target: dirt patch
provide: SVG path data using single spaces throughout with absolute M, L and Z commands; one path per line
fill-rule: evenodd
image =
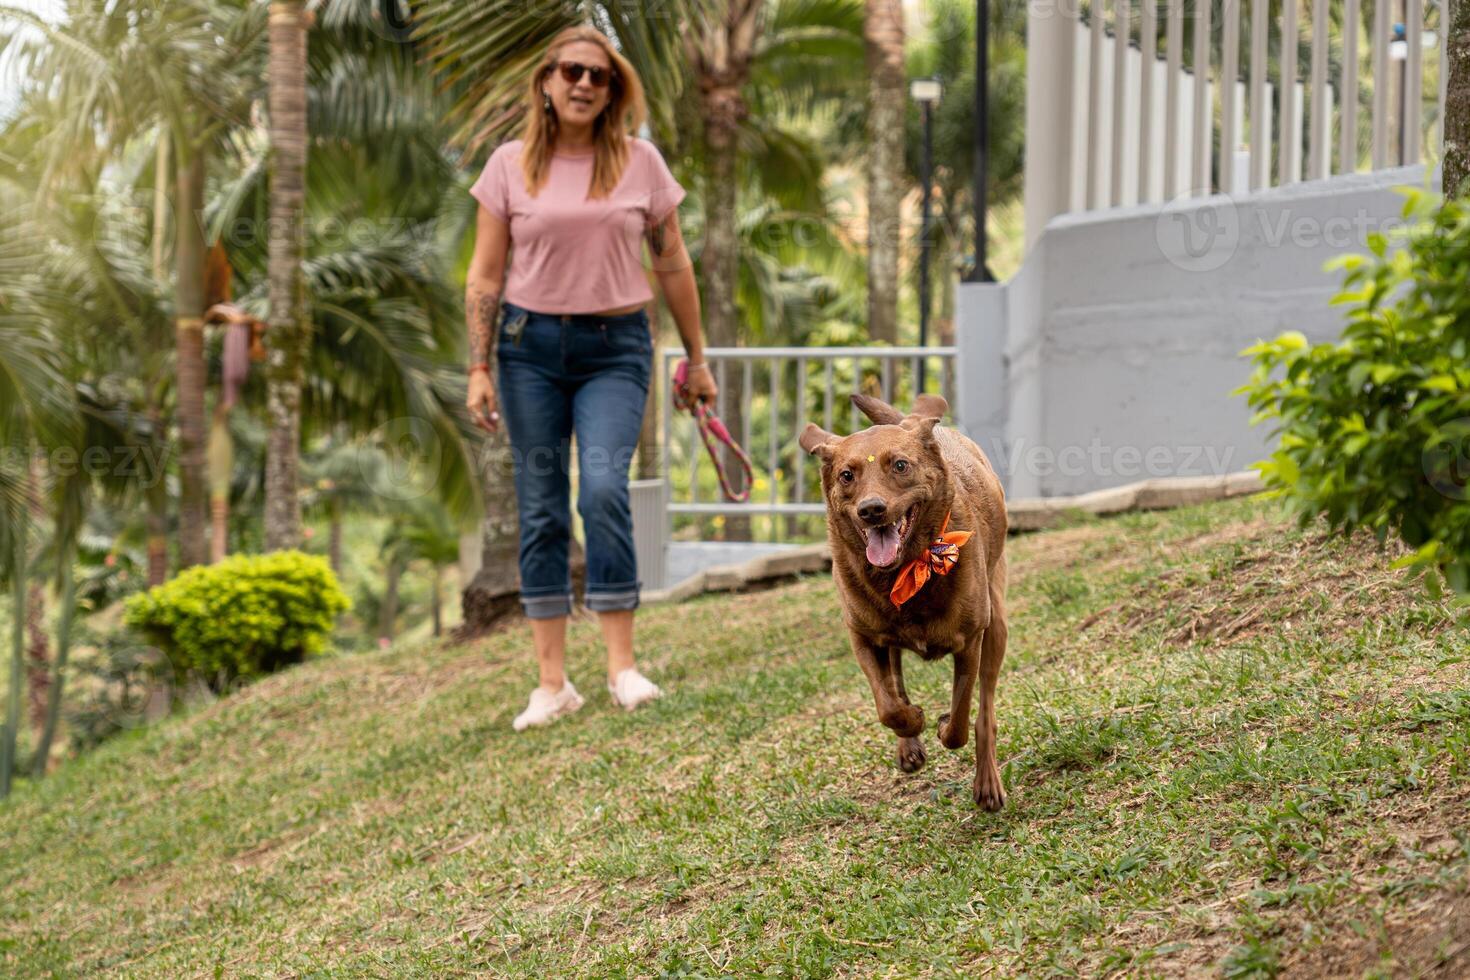
M 1235 641 L 1274 630 L 1288 630 L 1310 617 L 1315 631 L 1327 635 L 1339 634 L 1427 603 L 1421 584 L 1411 579 L 1407 571 L 1389 567 L 1409 549 L 1392 539 L 1380 547 L 1373 535 L 1363 531 L 1348 538 L 1320 531 L 1290 540 L 1269 534 L 1268 524 L 1252 534 L 1250 524 L 1242 524 L 1235 538 L 1216 532 L 1182 543 L 1197 548 L 1233 541 L 1237 546 L 1234 556 L 1223 556 L 1204 581 L 1175 568 L 1137 586 L 1129 597 L 1085 618 L 1078 627 L 1106 637 L 1133 633 L 1162 624 L 1169 626 L 1163 640 L 1170 645 Z M 1445 617 L 1432 617 L 1431 632 L 1452 625 L 1444 605 Z
M 1034 574 L 1076 565 L 1086 557 L 1089 545 L 1109 539 L 1109 529 L 1098 525 L 1084 525 L 1073 528 L 1051 531 L 1021 539 L 1010 539 L 1006 546 L 1006 553 L 1009 557 L 1011 570 L 1018 575 Z
M 1278 537 L 1286 526 L 1282 522 L 1257 517 L 1171 541 L 1153 543 L 1132 539 L 1119 539 L 1115 529 L 1098 525 L 1087 525 L 1044 533 L 1010 542 L 1007 547 L 1012 583 L 1024 582 L 1030 576 L 1069 569 L 1085 569 L 1090 579 L 1137 568 L 1160 555 L 1176 562 L 1181 555 L 1234 543 L 1267 541 Z
M 1462 978 L 1470 975 L 1470 895 L 1441 891 L 1429 895 L 1385 921 L 1375 935 L 1361 936 L 1344 929 L 1335 930 L 1332 939 L 1283 962 L 1284 972 L 1289 975 L 1358 977 L 1375 970 L 1391 976 Z
M 1228 524 L 1215 529 L 1184 537 L 1165 543 L 1162 548 L 1166 553 L 1175 555 L 1187 552 L 1197 552 L 1222 545 L 1258 541 L 1268 536 L 1275 537 L 1289 526 L 1280 520 L 1270 520 L 1264 517 L 1257 517 L 1251 520 Z
M 1390 795 L 1374 801 L 1370 808 L 1374 818 L 1387 820 L 1381 845 L 1344 852 L 1340 865 L 1350 869 L 1358 900 L 1338 903 L 1323 915 L 1315 916 L 1298 907 L 1282 921 L 1284 935 L 1301 935 L 1306 921 L 1311 920 L 1325 940 L 1296 947 L 1282 961 L 1286 975 L 1315 976 L 1361 976 L 1374 970 L 1390 976 L 1435 977 L 1470 977 L 1470 878 L 1463 835 L 1466 817 L 1470 812 L 1470 798 L 1462 788 L 1452 794 L 1417 792 Z M 1430 786 L 1453 787 L 1456 781 L 1443 760 L 1430 770 Z M 1402 889 L 1406 901 L 1394 904 L 1391 897 Z
M 1289 977 L 1470 977 L 1470 856 L 1464 838 L 1470 798 L 1444 759 L 1424 773 L 1424 789 L 1388 794 L 1371 801 L 1366 814 L 1338 818 L 1330 828 L 1320 863 L 1300 869 L 1288 879 L 1292 886 L 1314 886 L 1336 879 L 1348 882 L 1322 909 L 1313 908 L 1310 901 L 1295 900 L 1279 911 L 1259 908 L 1251 895 L 1264 887 L 1281 888 L 1287 881 L 1266 882 L 1253 875 L 1232 880 L 1215 900 L 1198 906 L 1189 901 L 1132 918 L 1107 937 L 1111 943 L 1133 950 L 1176 944 L 1179 948 L 1147 964 L 1151 974 L 1163 976 L 1219 976 L 1222 964 L 1243 936 L 1232 924 L 1246 910 L 1279 953 L 1278 975 Z M 1377 847 L 1344 842 L 1342 833 L 1363 823 L 1379 828 Z M 1231 847 L 1228 837 L 1214 846 Z

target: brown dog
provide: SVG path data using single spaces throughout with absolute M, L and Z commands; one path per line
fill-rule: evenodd
M 915 772 L 925 764 L 923 710 L 909 703 L 902 674 L 901 649 L 910 649 L 926 660 L 954 657 L 951 710 L 939 719 L 938 736 L 945 748 L 958 749 L 966 745 L 972 694 L 978 675 L 982 686 L 975 725 L 976 761 L 973 796 L 977 805 L 994 812 L 1006 801 L 996 758 L 994 697 L 1007 639 L 1004 599 L 1006 583 L 1005 545 L 1007 522 L 1002 485 L 985 455 L 974 442 L 954 430 L 936 425 L 949 407 L 940 395 L 920 395 L 907 417 L 880 400 L 855 394 L 852 401 L 875 425 L 841 439 L 810 423 L 799 437 L 802 449 L 820 458 L 834 571 L 854 652 L 871 688 L 880 721 L 899 736 L 897 755 L 902 770 Z M 930 549 L 947 529 L 950 542 L 964 541 L 957 547 Z

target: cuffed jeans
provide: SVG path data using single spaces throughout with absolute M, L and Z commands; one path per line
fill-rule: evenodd
M 579 477 L 578 509 L 586 536 L 586 606 L 595 611 L 633 610 L 639 605 L 639 589 L 628 489 L 628 472 L 640 433 L 652 370 L 652 340 L 646 311 L 614 316 L 543 314 L 504 302 L 497 342 L 499 404 L 511 441 L 519 520 L 519 564 L 522 606 L 528 618 L 543 619 L 568 615 L 573 605 L 568 559 L 571 526 L 569 499 L 570 441 L 575 431 Z

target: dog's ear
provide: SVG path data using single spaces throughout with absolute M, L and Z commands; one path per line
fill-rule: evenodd
M 949 406 L 947 401 L 942 395 L 926 393 L 916 397 L 909 417 L 941 419 L 948 412 Z
M 898 424 L 904 416 L 890 405 L 879 399 L 854 392 L 851 396 L 852 403 L 873 422 L 879 424 Z
M 917 433 L 924 443 L 933 443 L 933 429 L 948 409 L 948 402 L 941 395 L 925 393 L 918 396 L 915 400 L 913 408 L 909 415 L 905 416 L 900 424 L 905 429 Z
M 825 462 L 830 460 L 838 439 L 835 435 L 821 428 L 814 423 L 809 422 L 799 437 L 799 445 L 807 453 L 818 456 Z
M 918 434 L 923 443 L 931 445 L 934 441 L 934 429 L 940 420 L 938 417 L 925 417 L 921 418 L 910 415 L 903 420 L 901 427 L 908 431 Z

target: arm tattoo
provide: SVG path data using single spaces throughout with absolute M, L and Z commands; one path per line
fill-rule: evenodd
M 469 344 L 469 364 L 490 364 L 501 296 L 497 290 L 482 290 L 472 287 L 466 296 L 466 314 Z
M 665 229 L 663 223 L 659 223 L 652 228 L 649 233 L 650 246 L 655 257 L 663 257 L 665 246 Z

